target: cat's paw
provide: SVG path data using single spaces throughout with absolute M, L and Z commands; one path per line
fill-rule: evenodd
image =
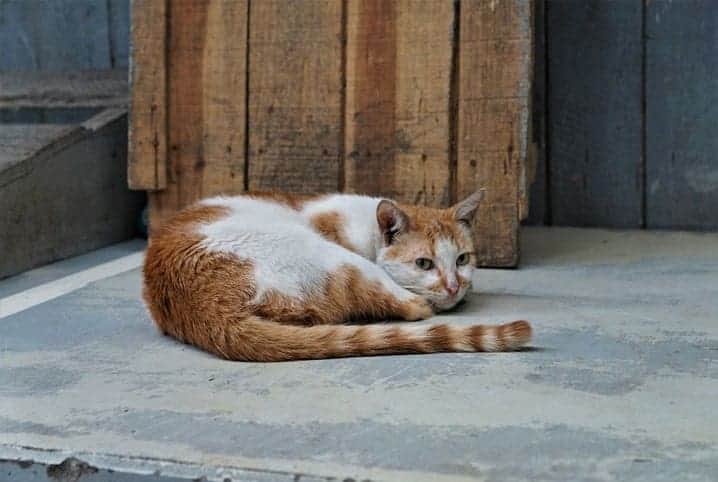
M 419 297 L 416 297 L 411 300 L 406 302 L 405 307 L 405 313 L 403 314 L 403 318 L 408 321 L 416 321 L 429 318 L 434 315 L 433 309 L 429 302 L 423 298 Z

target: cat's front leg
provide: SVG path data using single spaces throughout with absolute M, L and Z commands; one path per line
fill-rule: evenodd
M 356 260 L 369 286 L 380 287 L 379 291 L 374 288 L 374 302 L 383 307 L 383 316 L 402 319 L 408 321 L 416 321 L 429 318 L 434 315 L 433 307 L 426 299 L 411 292 L 398 284 L 382 269 L 376 265 L 363 259 Z
M 414 298 L 405 302 L 402 311 L 403 309 L 402 319 L 409 321 L 420 321 L 432 317 L 434 314 L 433 308 L 427 300 L 416 295 Z

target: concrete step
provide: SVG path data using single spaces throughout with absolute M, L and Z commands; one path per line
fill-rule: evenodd
M 133 237 L 136 233 L 136 222 L 144 201 L 144 194 L 127 189 L 127 131 L 126 82 L 123 89 L 120 75 L 115 72 L 104 76 L 95 72 L 83 79 L 82 75 L 16 74 L 0 74 L 0 219 L 0 279 L 40 265 L 79 254 Z

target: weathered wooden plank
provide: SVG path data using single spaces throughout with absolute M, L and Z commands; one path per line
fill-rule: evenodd
M 452 36 L 454 29 L 454 2 L 450 0 L 404 0 L 389 2 L 378 0 L 350 0 L 348 4 L 347 25 L 347 56 L 345 172 L 345 190 L 386 196 L 406 202 L 436 206 L 448 205 L 451 199 L 450 172 L 450 98 L 452 63 Z
M 106 1 L 88 0 L 7 0 L 0 3 L 0 17 L 2 24 L 0 31 L 0 43 L 2 50 L 0 57 L 0 70 L 43 70 L 52 71 L 86 69 L 107 69 L 111 67 L 110 60 L 107 5 Z
M 127 68 L 129 64 L 130 26 L 130 4 L 129 0 L 109 0 L 108 7 L 108 17 L 110 36 L 110 59 L 112 68 Z
M 202 143 L 203 120 L 202 113 L 202 86 L 201 77 L 207 25 L 207 7 L 210 0 L 173 0 L 168 3 L 167 21 L 169 26 L 166 67 L 167 83 L 167 183 L 163 192 L 149 193 L 150 233 L 175 212 L 200 197 L 200 185 L 196 177 L 203 172 Z M 135 12 L 133 8 L 133 29 Z
M 718 112 L 718 3 L 711 0 L 686 0 L 679 2 L 655 0 L 646 4 L 646 187 L 646 223 L 648 228 L 718 229 L 718 137 L 715 132 Z
M 145 194 L 128 191 L 126 178 L 127 118 L 125 109 L 109 109 L 80 126 L 0 126 L 0 244 L 0 278 L 20 272 L 41 264 L 79 254 L 133 237 L 136 232 L 136 222 Z
M 525 0 L 508 0 L 500 2 L 462 2 L 460 16 L 458 127 L 457 152 L 457 194 L 460 199 L 482 186 L 487 192 L 474 226 L 477 233 L 477 251 L 480 265 L 514 266 L 518 263 L 519 195 L 519 184 L 526 173 L 530 70 L 531 66 L 531 41 L 530 2 Z
M 346 191 L 382 195 L 395 198 L 400 197 L 395 185 L 394 154 L 396 147 L 396 104 L 397 38 L 396 9 L 393 2 L 355 0 L 348 2 L 347 21 L 345 146 L 345 182 L 343 187 Z
M 518 194 L 519 198 L 518 213 L 519 221 L 523 221 L 527 219 L 529 215 L 529 202 L 531 194 L 531 188 L 536 176 L 538 149 L 539 147 L 536 142 L 533 117 L 534 101 L 534 93 L 533 84 L 535 79 L 534 58 L 535 51 L 534 42 L 536 41 L 535 34 L 536 1 L 532 0 L 528 0 L 529 6 L 528 10 L 529 14 L 528 20 L 530 31 L 530 42 L 528 47 L 529 57 L 528 62 L 529 66 L 528 73 L 528 118 L 525 135 L 526 137 L 526 154 L 522 162 L 519 163 L 519 179 Z
M 529 159 L 532 164 L 533 180 L 530 189 L 527 224 L 539 225 L 548 224 L 549 220 L 548 204 L 547 200 L 548 184 L 546 158 L 547 154 L 546 135 L 546 118 L 547 114 L 546 103 L 546 43 L 545 16 L 546 0 L 534 0 L 533 35 L 533 67 L 531 107 L 531 122 L 529 154 Z
M 642 145 L 641 134 L 641 40 L 642 2 L 608 2 L 600 0 L 548 2 L 549 86 L 551 191 L 553 223 L 561 225 L 635 227 L 641 226 L 642 179 L 641 170 Z
M 201 194 L 204 196 L 222 193 L 241 193 L 245 188 L 246 132 L 247 34 L 247 22 L 248 4 L 247 0 L 230 2 L 214 0 L 208 6 L 208 26 L 203 67 L 203 156 L 205 167 L 201 180 Z
M 202 197 L 225 193 L 241 192 L 244 188 L 245 154 L 245 90 L 247 53 L 246 49 L 248 1 L 242 0 L 229 2 L 222 0 L 173 0 L 170 4 L 169 20 L 170 28 L 168 59 L 168 176 L 166 190 L 150 195 L 150 221 L 153 229 L 176 211 Z
M 336 191 L 338 187 L 342 138 L 342 2 L 334 0 L 265 0 L 252 3 L 250 13 L 249 52 L 249 190 L 275 189 L 298 192 Z
M 167 92 L 166 41 L 168 24 L 166 0 L 132 0 L 132 26 L 133 60 L 130 78 L 132 89 L 129 130 L 130 142 L 128 164 L 128 174 L 129 186 L 133 189 L 156 190 L 165 188 L 167 184 Z

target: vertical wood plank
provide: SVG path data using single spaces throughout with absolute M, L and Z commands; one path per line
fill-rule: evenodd
M 482 186 L 487 192 L 475 223 L 477 243 L 476 247 L 480 265 L 515 266 L 518 261 L 518 239 L 520 198 L 519 185 L 526 172 L 531 44 L 530 2 L 526 0 L 507 0 L 499 2 L 461 2 L 459 71 L 457 185 L 459 200 Z
M 342 2 L 337 0 L 263 0 L 251 3 L 249 42 L 249 186 L 250 190 L 281 190 L 295 192 L 337 191 L 338 187 L 342 138 Z
M 378 0 L 350 0 L 348 5 L 347 26 L 347 82 L 345 187 L 348 191 L 387 196 L 405 202 L 435 206 L 446 206 L 451 198 L 449 153 L 450 119 L 449 105 L 452 62 L 452 38 L 454 26 L 454 2 L 450 0 L 401 0 L 390 2 Z
M 168 177 L 166 190 L 159 195 L 150 196 L 150 214 L 151 230 L 160 225 L 173 213 L 199 198 L 201 194 L 201 175 L 205 167 L 202 146 L 203 119 L 202 102 L 202 77 L 207 21 L 208 0 L 169 0 L 168 5 L 169 28 L 167 62 L 168 153 Z
M 604 226 L 639 228 L 642 220 L 642 176 L 641 69 L 642 47 L 641 38 L 642 6 L 640 1 L 608 2 L 601 0 L 548 2 L 549 116 L 552 214 L 553 224 L 583 226 Z
M 646 71 L 647 75 L 646 96 L 646 223 L 648 228 L 718 229 L 718 137 L 715 132 L 718 115 L 718 3 L 711 0 L 688 0 L 677 2 L 655 0 L 646 4 Z
M 522 161 L 518 163 L 519 170 L 518 187 L 518 195 L 519 199 L 518 210 L 518 215 L 519 221 L 527 220 L 529 213 L 529 201 L 531 193 L 531 187 L 534 181 L 536 174 L 538 147 L 535 142 L 532 110 L 534 106 L 533 98 L 534 64 L 534 45 L 535 39 L 534 35 L 535 27 L 534 21 L 535 15 L 535 0 L 528 0 L 528 16 L 527 20 L 528 24 L 530 41 L 528 47 L 528 92 L 527 115 L 526 130 L 524 134 L 526 141 L 526 152 Z
M 400 195 L 395 186 L 394 155 L 396 127 L 396 108 L 397 36 L 396 9 L 394 3 L 377 0 L 352 0 L 348 2 L 347 23 L 345 147 L 345 191 L 379 195 L 395 198 Z
M 129 131 L 128 172 L 128 181 L 130 189 L 158 190 L 166 187 L 167 128 L 166 119 L 166 45 L 167 9 L 165 0 L 132 0 L 132 26 L 133 62 L 130 74 L 131 90 L 131 101 Z
M 106 69 L 110 67 L 110 60 L 107 3 L 103 1 L 89 0 L 5 0 L 0 3 L 0 43 L 2 50 L 0 57 L 0 70 L 34 70 L 61 71 L 86 69 Z
M 207 14 L 208 27 L 204 52 L 204 61 L 202 73 L 203 83 L 202 103 L 203 107 L 203 134 L 202 141 L 205 166 L 201 180 L 201 195 L 205 196 L 223 193 L 241 193 L 245 188 L 246 136 L 247 105 L 246 98 L 247 72 L 247 26 L 248 2 L 244 0 L 228 2 L 224 0 L 214 0 L 209 3 Z
M 546 0 L 534 0 L 533 35 L 533 66 L 531 108 L 531 144 L 529 148 L 529 158 L 532 164 L 533 180 L 530 189 L 527 224 L 539 225 L 548 224 L 549 217 L 547 199 L 548 183 L 549 179 L 546 174 L 547 167 L 546 162 L 547 153 L 546 136 L 547 117 L 546 104 L 546 65 L 545 14 Z
M 156 227 L 179 209 L 203 197 L 224 193 L 229 194 L 241 192 L 244 188 L 245 144 L 247 1 L 201 0 L 173 0 L 169 3 L 168 100 L 168 176 L 166 190 L 150 194 L 150 213 L 152 228 Z

